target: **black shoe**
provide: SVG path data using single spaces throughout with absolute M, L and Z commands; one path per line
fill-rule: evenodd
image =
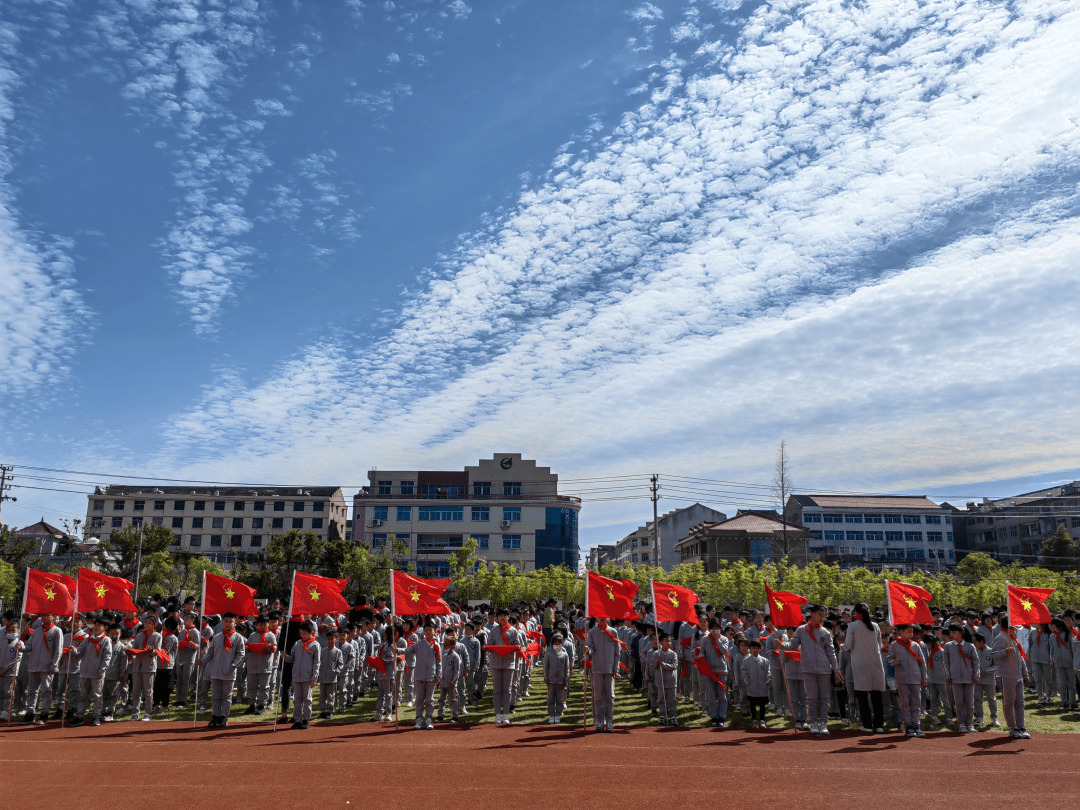
M 254 706 L 250 706 L 245 710 L 244 714 L 245 716 L 250 715 L 254 715 L 256 714 L 256 710 Z
M 187 702 L 178 702 L 174 704 L 175 709 L 176 708 L 185 708 L 187 704 L 185 703 Z
M 67 725 L 70 727 L 78 727 L 83 725 L 85 719 L 77 716 L 72 718 L 67 721 Z
M 228 726 L 229 718 L 228 716 L 222 716 L 219 720 L 219 728 L 225 728 Z
M 300 730 L 308 730 L 309 726 L 309 722 L 305 720 L 305 721 L 302 722 L 300 726 Z
M 22 725 L 31 725 L 34 721 L 34 712 L 29 710 L 24 713 L 22 719 L 18 722 Z
M 219 718 L 216 716 L 212 716 L 212 718 L 207 724 L 206 728 L 215 728 L 219 727 Z
M 52 718 L 54 720 L 60 720 L 63 716 L 63 711 L 60 707 L 54 710 Z M 42 712 L 46 720 L 48 719 L 48 711 Z
M 96 727 L 101 725 L 102 721 L 100 717 L 94 716 L 90 722 L 90 726 Z
M 724 720 L 721 720 L 717 721 L 716 726 L 719 728 L 725 728 L 726 726 L 725 722 Z
M 304 724 L 299 721 L 295 721 L 297 722 L 293 722 L 290 728 L 293 730 L 298 730 L 304 727 Z
M 256 715 L 260 715 L 264 713 L 265 711 L 265 707 L 263 706 L 255 706 L 254 708 L 254 712 L 252 712 Z

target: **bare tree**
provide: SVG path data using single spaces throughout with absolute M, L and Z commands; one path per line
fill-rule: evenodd
M 777 453 L 772 481 L 772 494 L 779 503 L 778 511 L 783 521 L 782 536 L 781 540 L 783 556 L 789 556 L 792 549 L 793 541 L 789 541 L 787 528 L 786 509 L 786 504 L 794 488 L 791 469 L 791 460 L 788 454 L 785 441 L 781 439 Z

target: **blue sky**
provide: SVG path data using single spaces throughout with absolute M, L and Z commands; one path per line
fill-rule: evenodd
M 779 439 L 788 441 L 799 488 L 993 496 L 1079 476 L 1076 433 L 1080 307 L 1080 10 L 1066 0 L 957 0 L 588 2 L 447 0 L 284 2 L 6 0 L 0 15 L 0 461 L 87 472 L 100 484 L 127 475 L 271 483 L 362 484 L 368 468 L 459 468 L 497 451 L 521 451 L 569 479 L 655 473 L 767 483 Z M 582 511 L 583 545 L 614 539 L 650 514 L 647 501 L 595 501 Z M 17 525 L 84 514 L 85 500 L 72 493 L 22 490 L 4 518 Z M 759 505 L 732 497 L 716 506 Z

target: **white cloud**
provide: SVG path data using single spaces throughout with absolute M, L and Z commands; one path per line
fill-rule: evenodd
M 458 19 L 463 19 L 467 18 L 473 9 L 461 0 L 453 0 L 448 6 L 448 8 L 454 15 Z

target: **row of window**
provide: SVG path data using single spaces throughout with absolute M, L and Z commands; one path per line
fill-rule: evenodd
M 943 523 L 951 525 L 951 516 L 934 515 L 888 514 L 811 513 L 805 512 L 803 516 L 803 523 L 839 523 L 858 524 L 862 523 L 873 524 L 935 524 L 939 525 Z
M 222 518 L 210 518 L 211 522 L 207 527 L 204 517 L 191 517 L 189 529 L 201 529 L 205 528 L 220 529 L 226 528 L 226 519 L 230 522 L 229 528 L 238 529 L 244 528 L 245 518 L 235 517 L 230 519 Z M 250 518 L 250 529 L 266 529 L 266 518 Z M 269 528 L 279 529 L 284 528 L 285 518 L 270 518 Z M 184 517 L 171 517 L 171 529 L 184 529 Z M 324 518 L 309 518 L 311 529 L 324 529 Z M 304 529 L 305 518 L 291 518 L 291 529 Z M 91 516 L 91 528 L 100 528 L 104 526 L 104 517 Z M 122 528 L 124 518 L 119 516 L 111 517 L 111 528 Z M 132 527 L 143 526 L 144 518 L 140 516 L 130 518 Z M 164 517 L 152 517 L 152 523 L 156 525 L 164 525 Z
M 649 563 L 649 553 L 641 553 L 640 555 L 637 553 L 632 553 L 630 561 L 633 563 L 638 563 L 639 561 L 643 563 Z
M 449 484 L 429 483 L 420 486 L 420 496 L 424 498 L 442 498 L 447 499 L 464 498 L 466 487 L 462 484 Z M 492 482 L 473 482 L 472 487 L 472 496 L 477 497 L 490 497 L 492 488 Z M 522 495 L 522 482 L 503 482 L 502 488 L 504 496 L 514 497 Z M 399 481 L 398 494 L 402 496 L 412 496 L 416 495 L 415 482 L 411 481 Z M 393 481 L 377 481 L 377 494 L 384 496 L 394 495 Z
M 173 504 L 173 511 L 185 511 L 189 502 L 194 511 L 205 511 L 207 501 L 195 501 L 175 500 Z M 252 511 L 266 511 L 266 501 L 251 501 Z M 133 511 L 146 511 L 146 500 L 133 500 Z M 93 511 L 105 511 L 106 500 L 102 499 L 93 501 Z M 113 511 L 123 511 L 126 507 L 126 500 L 113 500 Z M 166 507 L 166 500 L 154 500 L 153 505 L 153 511 L 164 511 Z M 213 501 L 213 511 L 226 511 L 227 501 Z M 292 511 L 297 512 L 304 512 L 306 501 L 294 501 Z M 286 511 L 286 501 L 273 501 L 273 511 Z M 236 500 L 233 504 L 233 511 L 244 511 L 248 502 Z M 312 503 L 312 511 L 319 512 L 325 511 L 325 502 L 317 501 Z
M 417 521 L 463 521 L 464 507 L 439 507 L 426 505 L 417 507 Z M 471 507 L 471 520 L 475 522 L 485 522 L 490 521 L 490 507 Z M 502 512 L 502 521 L 521 522 L 521 507 L 503 507 Z M 400 506 L 396 508 L 396 520 L 404 522 L 411 521 L 413 506 Z M 389 519 L 389 506 L 379 506 L 373 508 L 373 519 L 385 521 Z
M 263 545 L 263 535 L 233 535 L 227 536 L 220 534 L 203 535 L 199 534 L 193 534 L 188 536 L 188 548 L 203 548 L 205 538 L 208 547 L 214 548 L 221 547 L 227 543 L 228 547 L 237 548 L 247 547 L 260 549 Z M 181 546 L 181 535 L 174 535 L 173 546 L 177 547 Z
M 506 534 L 501 536 L 502 548 L 506 550 L 521 549 L 521 534 Z M 487 551 L 490 547 L 490 535 L 486 534 L 469 535 L 478 540 L 478 549 Z M 388 541 L 388 533 L 374 533 L 372 537 L 372 546 L 376 548 L 385 546 Z M 410 539 L 410 534 L 394 534 L 399 541 L 408 543 Z M 448 542 L 448 544 L 460 547 L 462 543 L 461 538 L 453 538 L 456 542 Z M 440 543 L 437 547 L 442 548 L 444 544 Z
M 828 554 L 849 557 L 899 559 L 897 560 L 912 559 L 922 560 L 927 558 L 934 559 L 955 559 L 955 550 L 949 549 L 946 554 L 946 549 L 930 549 L 926 552 L 922 549 L 880 549 L 843 546 L 811 546 L 808 551 L 812 554 Z
M 864 531 L 827 531 L 811 531 L 812 535 L 827 542 L 842 543 L 883 542 L 896 543 L 905 542 L 922 544 L 924 533 L 916 531 L 898 532 Z M 925 540 L 930 543 L 953 542 L 953 532 L 945 533 L 937 531 L 930 531 L 925 533 Z

